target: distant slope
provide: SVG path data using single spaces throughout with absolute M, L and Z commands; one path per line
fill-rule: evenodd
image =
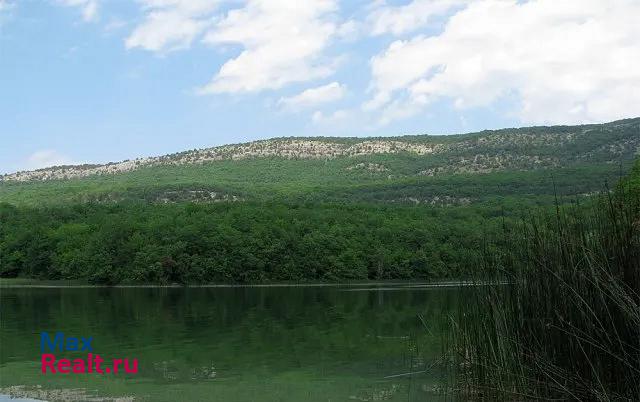
M 102 165 L 65 166 L 5 175 L 0 183 L 0 201 L 21 204 L 84 202 L 115 202 L 132 199 L 157 203 L 259 201 L 273 200 L 382 202 L 437 205 L 461 205 L 503 197 L 539 196 L 547 199 L 557 194 L 585 194 L 601 189 L 605 181 L 614 181 L 629 169 L 640 148 L 640 118 L 596 125 L 520 128 L 447 136 L 412 136 L 381 138 L 282 138 L 190 151 L 169 155 Z
M 586 199 L 630 172 L 640 144 L 640 118 L 600 125 L 511 129 L 453 136 L 414 136 L 370 139 L 348 138 L 274 139 L 99 166 L 60 167 L 4 176 L 0 184 L 0 277 L 83 280 L 99 284 L 136 283 L 231 283 L 329 281 L 465 278 L 480 266 L 482 251 L 499 253 L 501 248 L 486 251 L 487 239 L 502 238 L 510 224 L 556 203 L 572 203 L 577 196 Z
M 326 160 L 344 157 L 357 158 L 366 156 L 403 154 L 419 156 L 433 163 L 424 165 L 432 167 L 414 173 L 429 176 L 444 173 L 482 173 L 513 169 L 529 170 L 541 167 L 556 167 L 585 162 L 617 162 L 623 159 L 633 159 L 633 155 L 640 149 L 640 117 L 599 125 L 540 127 L 516 129 L 507 129 L 470 134 L 446 136 L 413 136 L 378 138 L 281 138 L 189 151 L 157 157 L 151 157 L 102 165 L 61 166 L 33 171 L 20 172 L 1 176 L 2 181 L 20 181 L 66 179 L 105 174 L 115 174 L 152 166 L 199 164 L 214 161 L 254 159 L 258 158 L 317 159 Z M 364 164 L 354 164 L 350 169 L 364 169 L 381 172 L 386 170 L 384 166 Z

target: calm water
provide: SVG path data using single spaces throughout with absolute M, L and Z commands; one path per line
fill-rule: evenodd
M 426 370 L 441 353 L 441 333 L 447 314 L 454 308 L 457 290 L 414 287 L 408 285 L 380 286 L 185 288 L 0 288 L 0 394 L 28 391 L 25 396 L 34 396 L 34 390 L 48 399 L 133 397 L 137 400 L 166 401 L 370 401 L 376 400 L 405 401 L 437 400 L 433 389 L 441 379 L 437 370 Z M 40 335 L 41 331 L 64 332 L 66 336 L 92 337 L 93 352 L 105 358 L 138 358 L 139 374 L 40 374 Z M 58 357 L 86 357 L 86 352 L 62 352 Z

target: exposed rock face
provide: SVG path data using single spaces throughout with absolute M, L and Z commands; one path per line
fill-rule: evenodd
M 401 203 L 409 203 L 417 205 L 421 204 L 435 206 L 445 206 L 464 205 L 468 205 L 472 203 L 474 199 L 467 197 L 436 196 L 426 198 L 408 197 L 401 199 L 393 200 L 390 202 Z
M 360 163 L 353 165 L 346 168 L 346 170 L 366 170 L 372 172 L 382 172 L 389 171 L 389 169 L 384 166 L 385 165 L 374 163 Z
M 69 179 L 126 172 L 148 166 L 196 164 L 212 161 L 276 157 L 290 159 L 331 159 L 341 157 L 356 157 L 370 155 L 406 153 L 418 156 L 442 156 L 447 161 L 418 174 L 430 176 L 442 173 L 482 173 L 511 168 L 557 167 L 562 161 L 553 154 L 554 150 L 571 149 L 571 158 L 575 160 L 587 160 L 595 158 L 613 160 L 622 154 L 637 153 L 640 149 L 640 118 L 601 125 L 490 131 L 476 134 L 459 136 L 426 136 L 367 139 L 303 139 L 299 138 L 275 139 L 189 151 L 165 156 L 145 158 L 101 165 L 60 166 L 33 171 L 21 172 L 0 176 L 0 181 L 23 181 Z M 346 169 L 365 169 L 378 172 L 388 170 L 382 165 L 371 163 L 360 163 Z M 593 146 L 582 146 L 590 143 L 590 138 L 595 138 Z
M 189 151 L 172 155 L 139 159 L 103 165 L 62 166 L 5 175 L 0 180 L 11 181 L 21 181 L 67 179 L 97 175 L 121 173 L 147 166 L 193 164 L 224 160 L 237 160 L 253 158 L 278 157 L 289 159 L 330 159 L 338 157 L 343 157 L 406 152 L 421 155 L 431 154 L 444 148 L 439 144 L 431 145 L 397 141 L 378 140 L 364 141 L 352 145 L 324 140 L 279 139 L 260 141 L 237 145 L 228 145 L 200 150 Z
M 540 167 L 556 167 L 561 165 L 557 157 L 543 157 L 536 155 L 517 155 L 504 153 L 502 154 L 477 154 L 472 157 L 464 157 L 452 158 L 448 164 L 421 171 L 418 175 L 431 176 L 435 176 L 439 174 L 488 173 L 516 168 L 523 169 L 534 169 Z
M 105 174 L 116 174 L 134 170 L 144 166 L 152 165 L 154 160 L 159 158 L 143 158 L 130 161 L 130 160 L 102 165 L 87 165 L 59 166 L 31 171 L 26 171 L 5 175 L 0 177 L 0 181 L 40 181 L 66 179 L 70 179 Z
M 214 191 L 202 190 L 182 190 L 180 191 L 166 191 L 162 194 L 158 195 L 154 201 L 160 203 L 170 203 L 187 201 L 192 203 L 221 202 L 231 202 L 244 201 L 244 198 L 235 195 L 223 194 Z

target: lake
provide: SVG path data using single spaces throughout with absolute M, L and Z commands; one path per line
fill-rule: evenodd
M 0 393 L 47 399 L 184 401 L 415 401 L 438 400 L 436 389 L 443 378 L 438 365 L 431 367 L 442 352 L 443 329 L 456 304 L 459 290 L 404 283 L 350 286 L 196 287 L 65 288 L 0 287 Z M 109 361 L 115 358 L 139 359 L 138 373 L 98 374 L 42 374 L 40 341 L 43 330 L 52 336 L 61 331 L 68 337 L 91 337 L 92 352 Z M 87 358 L 87 352 L 56 352 L 56 358 Z

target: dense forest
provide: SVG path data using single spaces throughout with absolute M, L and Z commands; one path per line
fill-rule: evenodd
M 533 210 L 549 208 L 556 204 L 586 202 L 630 171 L 640 143 L 640 118 L 600 125 L 502 130 L 456 136 L 409 136 L 365 141 L 361 139 L 313 139 L 321 142 L 282 139 L 182 153 L 119 166 L 131 167 L 114 173 L 104 173 L 112 165 L 57 168 L 4 176 L 0 182 L 0 277 L 86 280 L 98 284 L 139 283 L 244 283 L 267 282 L 460 278 L 470 276 L 486 239 Z
M 243 203 L 239 204 L 198 204 L 152 205 L 141 203 L 123 203 L 114 205 L 85 204 L 66 207 L 23 208 L 5 204 L 0 205 L 0 248 L 2 276 L 25 276 L 45 279 L 72 279 L 87 278 L 94 283 L 114 284 L 124 282 L 181 283 L 219 282 L 312 281 L 460 277 L 465 263 L 472 259 L 480 243 L 481 235 L 491 228 L 481 210 L 461 208 L 454 211 L 440 208 L 378 206 L 365 204 L 335 205 L 300 204 L 292 205 Z

